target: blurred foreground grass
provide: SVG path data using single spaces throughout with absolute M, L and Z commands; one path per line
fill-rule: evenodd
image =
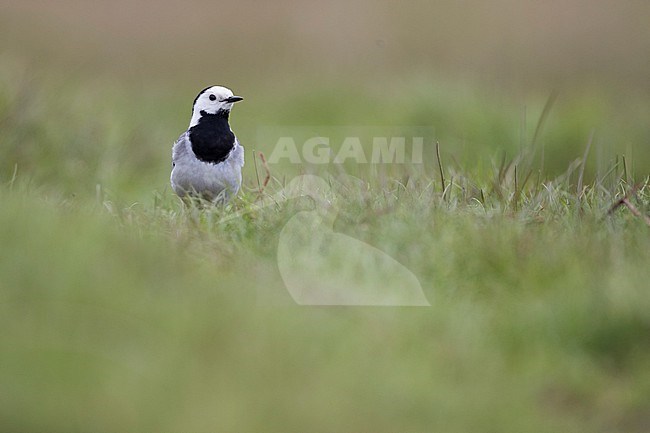
M 601 219 L 614 196 L 601 191 L 587 196 L 580 216 L 565 183 L 540 189 L 538 198 L 522 197 L 519 211 L 498 208 L 501 201 L 489 193 L 486 205 L 461 201 L 462 193 L 453 193 L 447 203 L 427 185 L 391 183 L 383 188 L 370 180 L 339 196 L 340 214 L 334 228 L 378 247 L 404 263 L 420 280 L 432 307 L 299 307 L 293 303 L 278 274 L 275 254 L 278 233 L 291 215 L 310 203 L 291 201 L 259 211 L 251 207 L 256 195 L 246 194 L 227 209 L 184 208 L 168 194 L 159 195 L 155 205 L 116 206 L 111 202 L 83 202 L 57 199 L 19 182 L 0 191 L 1 297 L 0 419 L 6 431 L 121 431 L 125 430 L 220 431 L 504 431 L 645 431 L 649 417 L 650 373 L 650 325 L 648 287 L 650 251 L 646 226 L 623 208 L 610 218 Z M 635 202 L 647 212 L 650 196 L 646 185 Z M 235 221 L 218 222 L 232 211 L 252 209 Z
M 125 86 L 101 76 L 65 77 L 62 72 L 35 69 L 6 56 L 0 66 L 0 300 L 0 429 L 4 431 L 335 431 L 555 432 L 562 431 L 645 432 L 650 422 L 650 242 L 645 222 L 622 205 L 609 216 L 608 209 L 638 184 L 630 202 L 647 215 L 650 206 L 648 106 L 642 95 L 619 101 L 605 90 L 582 87 L 561 91 L 531 146 L 548 94 L 507 95 L 476 83 L 440 81 L 417 74 L 402 82 L 298 82 L 274 88 L 234 89 L 248 98 L 234 112 L 231 124 L 248 151 L 244 194 L 227 208 L 184 208 L 167 189 L 171 143 L 186 126 L 193 95 L 164 82 Z M 361 125 L 436 128 L 448 190 L 443 197 L 432 146 L 422 167 L 390 167 L 372 172 L 363 167 L 344 167 L 353 180 L 331 165 L 323 174 L 342 187 L 335 229 L 382 249 L 418 276 L 431 308 L 299 307 L 293 303 L 278 273 L 276 255 L 278 233 L 291 216 L 313 203 L 293 199 L 262 210 L 255 208 L 257 183 L 252 149 L 269 153 L 274 145 L 256 136 L 259 126 L 275 127 Z M 314 167 L 277 164 L 265 194 L 276 194 L 289 177 Z M 580 163 L 592 131 L 595 137 L 584 165 Z M 242 218 L 219 222 L 233 211 L 244 211 Z M 584 167 L 583 190 L 577 187 Z

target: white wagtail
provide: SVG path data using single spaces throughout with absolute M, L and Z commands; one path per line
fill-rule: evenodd
M 226 202 L 239 191 L 242 179 L 241 170 L 244 164 L 244 151 L 238 140 L 232 131 L 228 122 L 230 112 L 234 103 L 243 100 L 241 96 L 235 96 L 230 89 L 219 86 L 211 86 L 202 90 L 194 100 L 191 120 L 188 130 L 182 133 L 172 148 L 172 161 L 171 184 L 174 191 L 181 197 L 188 195 L 201 197 L 213 201 Z

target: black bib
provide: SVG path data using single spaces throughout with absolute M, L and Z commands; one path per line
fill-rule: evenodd
M 235 137 L 228 124 L 229 112 L 225 110 L 221 110 L 214 114 L 210 114 L 203 111 L 200 112 L 201 116 L 197 124 L 189 129 L 189 136 L 193 151 L 197 158 L 203 162 L 216 164 L 224 161 L 232 150 L 235 144 Z

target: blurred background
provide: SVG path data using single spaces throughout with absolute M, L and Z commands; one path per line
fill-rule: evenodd
M 247 98 L 237 107 L 231 123 L 249 153 L 254 149 L 269 153 L 274 144 L 258 136 L 259 127 L 312 125 L 415 126 L 434 128 L 443 148 L 469 169 L 507 153 L 511 157 L 531 142 L 544 106 L 551 99 L 549 114 L 537 139 L 545 148 L 543 170 L 554 176 L 564 171 L 572 160 L 581 156 L 591 131 L 595 133 L 595 151 L 591 152 L 587 174 L 609 165 L 617 154 L 626 154 L 642 174 L 650 167 L 648 104 L 650 89 L 650 4 L 633 1 L 580 0 L 537 2 L 500 0 L 491 2 L 466 1 L 410 2 L 406 6 L 387 1 L 324 2 L 281 1 L 266 5 L 255 2 L 169 2 L 37 1 L 3 2 L 0 6 L 0 80 L 2 125 L 22 133 L 3 140 L 2 178 L 10 177 L 15 165 L 39 181 L 79 195 L 76 179 L 88 179 L 92 195 L 97 182 L 112 191 L 129 191 L 133 200 L 165 187 L 170 144 L 186 128 L 193 98 L 205 85 L 224 84 Z M 68 170 L 34 163 L 34 156 L 45 153 L 52 162 L 61 157 Z M 58 135 L 51 146 L 37 145 L 35 137 Z M 58 125 L 74 125 L 68 138 Z M 67 143 L 60 150 L 55 143 Z
M 610 220 L 604 216 L 617 194 L 650 174 L 650 2 L 593 0 L 328 1 L 22 1 L 0 1 L 0 431 L 338 431 L 551 432 L 564 431 L 647 432 L 650 421 L 650 300 L 647 294 L 649 251 L 646 226 L 623 208 Z M 183 209 L 169 189 L 172 143 L 188 126 L 192 101 L 199 90 L 214 83 L 228 86 L 246 99 L 234 108 L 230 123 L 246 149 L 245 192 L 257 187 L 253 150 L 271 154 L 275 143 L 264 131 L 394 131 L 434 131 L 421 171 L 395 167 L 390 181 L 417 174 L 425 181 L 380 184 L 366 167 L 345 167 L 368 183 L 343 197 L 335 229 L 382 249 L 418 276 L 432 308 L 299 308 L 289 297 L 276 268 L 277 233 L 298 209 L 288 204 L 217 225 L 220 210 Z M 530 154 L 545 205 L 512 212 L 505 199 L 490 189 L 501 161 L 510 161 L 520 153 Z M 485 187 L 487 201 L 469 200 L 456 208 L 441 201 L 432 138 L 438 139 L 447 174 L 463 173 Z M 573 207 L 576 176 L 552 185 L 583 153 L 593 133 L 583 185 L 593 185 L 585 216 Z M 275 163 L 269 169 L 280 182 L 311 168 L 306 164 Z
M 477 79 L 523 88 L 583 84 L 648 85 L 650 37 L 647 21 L 650 6 L 642 2 L 581 1 L 577 0 L 544 2 L 496 0 L 488 4 L 472 1 L 415 1 L 403 6 L 387 1 L 329 2 L 318 6 L 310 2 L 281 1 L 266 5 L 255 2 L 187 2 L 181 8 L 177 2 L 137 2 L 65 1 L 2 2 L 3 49 L 42 63 L 53 62 L 71 73 L 92 72 L 141 84 L 157 80 L 188 82 L 218 80 L 231 83 L 233 87 L 251 86 L 251 81 L 264 89 L 293 85 L 297 74 L 312 85 L 323 85 L 330 81 L 376 82 L 390 80 L 397 89 L 418 75 L 435 79 L 439 75 Z

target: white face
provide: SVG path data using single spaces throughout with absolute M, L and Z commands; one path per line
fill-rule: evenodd
M 244 99 L 234 95 L 230 89 L 220 86 L 213 86 L 204 90 L 197 97 L 194 102 L 190 127 L 196 125 L 201 116 L 202 111 L 209 114 L 214 114 L 221 110 L 230 111 L 234 103 Z

